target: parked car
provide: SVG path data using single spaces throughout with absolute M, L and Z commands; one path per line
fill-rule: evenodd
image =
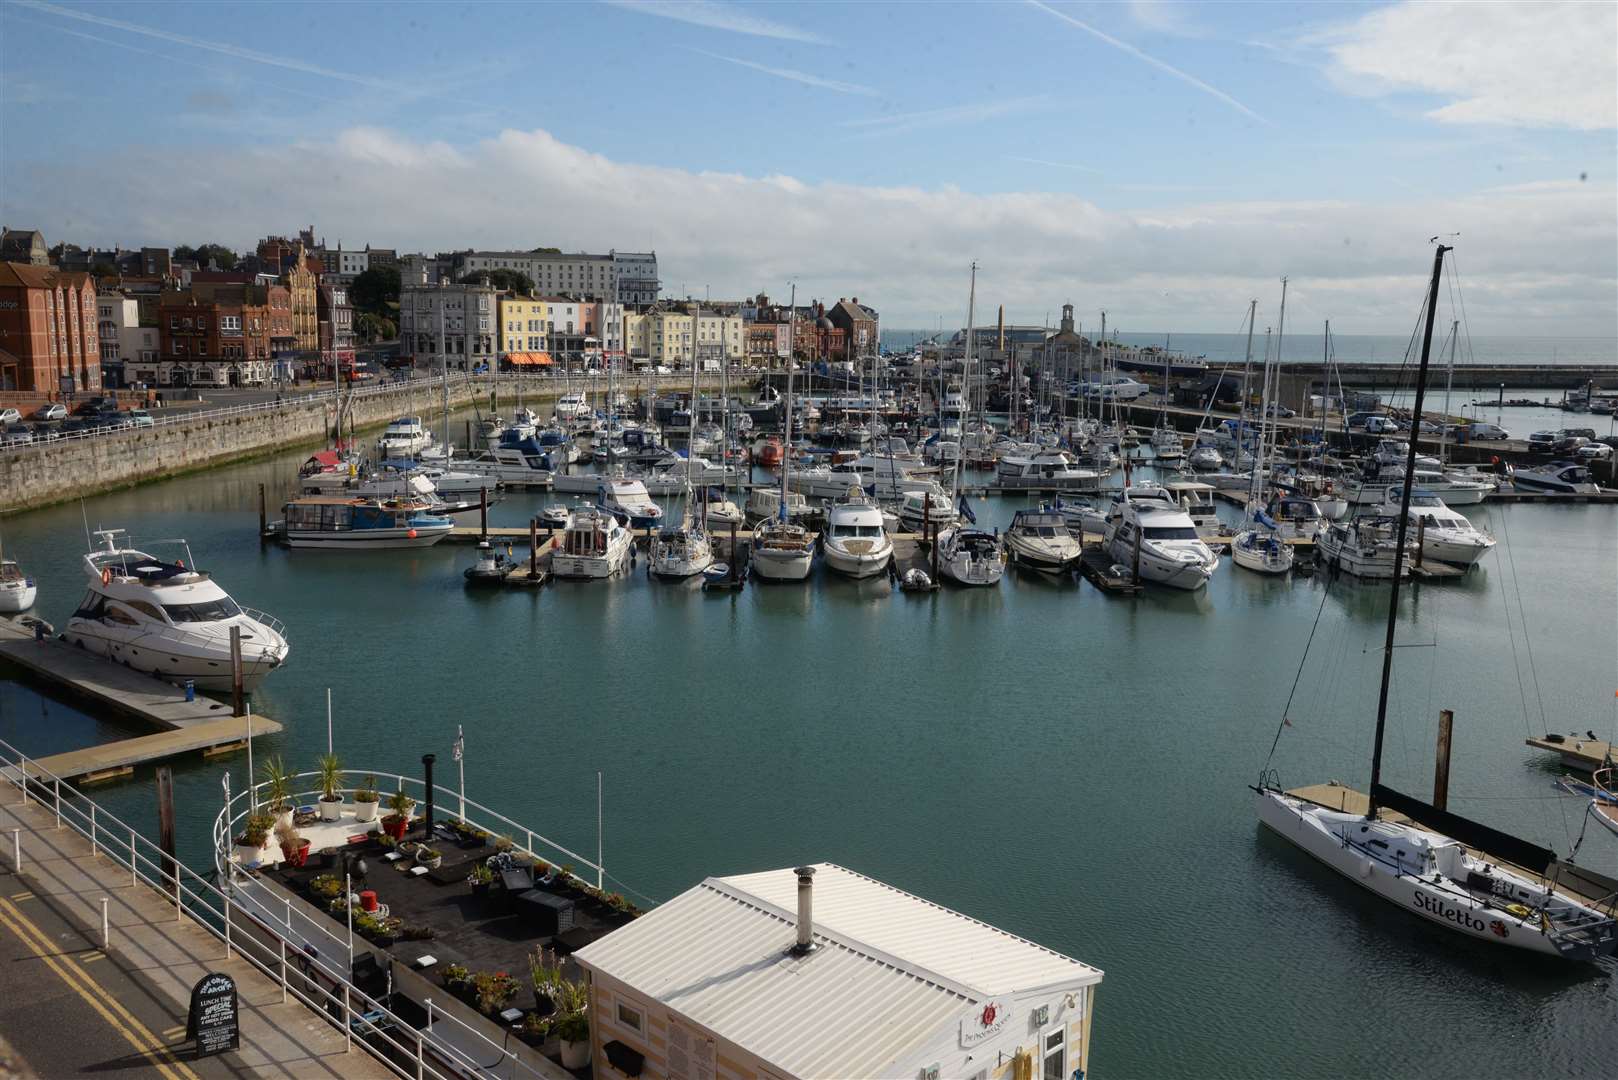
M 61 425 L 57 423 L 35 423 L 32 429 L 36 441 L 53 441 L 60 438 Z
M 1481 422 L 1476 422 L 1468 425 L 1468 438 L 1474 441 L 1484 440 L 1489 441 L 1507 440 L 1511 438 L 1510 432 L 1499 425 Z
M 57 421 L 65 419 L 68 415 L 67 407 L 60 403 L 47 403 L 34 412 L 34 419 L 41 421 Z
M 1372 412 L 1359 412 L 1348 415 L 1347 424 L 1350 429 L 1363 429 L 1371 418 L 1384 416 L 1383 414 Z M 1072 388 L 1078 384 L 1070 384 L 1069 390 L 1070 394 L 1074 392 Z
M 21 423 L 9 423 L 0 430 L 0 445 L 10 446 L 29 445 L 34 441 L 34 433 L 28 426 Z M 17 410 L 5 410 L 14 414 Z
M 1560 438 L 1560 433 L 1553 431 L 1538 431 L 1530 434 L 1527 440 L 1528 450 L 1532 452 L 1551 453 Z
M 94 430 L 93 422 L 87 419 L 75 417 L 64 421 L 56 430 L 58 435 L 62 437 L 91 434 Z
M 1574 452 L 1574 459 L 1583 462 L 1588 462 L 1612 460 L 1614 453 L 1614 447 L 1600 442 L 1590 442 L 1578 447 Z
M 1272 418 L 1292 419 L 1296 417 L 1296 412 L 1290 408 L 1276 403 L 1269 404 L 1267 415 Z
M 146 409 L 130 409 L 126 415 L 129 427 L 155 427 L 155 420 Z
M 1367 418 L 1364 424 L 1364 429 L 1367 434 L 1381 435 L 1386 434 L 1395 434 L 1405 430 L 1402 424 L 1395 418 L 1383 415 L 1375 415 Z
M 0 425 L 6 425 L 18 423 L 21 419 L 21 415 L 18 409 L 11 407 L 0 409 Z

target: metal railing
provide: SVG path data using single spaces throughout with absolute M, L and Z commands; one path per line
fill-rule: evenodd
M 450 1080 L 468 1075 L 546 1076 L 508 1048 L 426 1000 L 426 1026 L 419 1030 L 352 983 L 353 943 L 351 928 L 346 941 L 315 919 L 295 909 L 287 896 L 279 912 L 251 892 L 237 892 L 226 855 L 219 859 L 218 836 L 231 837 L 215 823 L 215 857 L 229 886 L 222 890 L 165 852 L 127 823 L 0 738 L 0 779 L 21 793 L 21 799 L 54 811 L 57 829 L 65 825 L 90 842 L 94 856 L 104 856 L 129 869 L 131 886 L 147 885 L 174 906 L 177 923 L 187 918 L 223 944 L 226 958 L 237 956 L 281 986 L 282 1001 L 295 998 L 344 1034 L 346 1049 L 352 1050 L 356 1034 L 363 1049 L 397 1076 Z M 332 956 L 348 956 L 348 968 L 340 968 L 309 943 L 322 940 L 333 942 Z M 466 1048 L 495 1055 L 492 1062 L 478 1061 Z M 248 919 L 256 933 L 241 935 L 241 919 Z M 21 838 L 14 856 L 21 862 Z

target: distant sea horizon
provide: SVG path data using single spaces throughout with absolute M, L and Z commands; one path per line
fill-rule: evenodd
M 1487 336 L 1467 338 L 1463 332 L 1456 355 L 1456 366 L 1468 364 L 1618 364 L 1618 337 Z M 1202 357 L 1212 363 L 1242 363 L 1247 345 L 1246 334 L 1218 333 L 1120 333 L 1115 340 L 1131 346 L 1166 345 L 1170 351 L 1190 357 Z M 1403 359 L 1412 339 L 1400 335 L 1332 334 L 1332 357 L 1342 363 L 1367 362 L 1396 363 Z M 1286 334 L 1283 362 L 1320 362 L 1323 354 L 1324 336 L 1319 333 Z M 936 336 L 937 329 L 882 329 L 882 345 L 890 350 L 910 348 L 915 342 Z M 1441 332 L 1435 332 L 1434 363 L 1447 361 L 1447 345 Z M 1254 361 L 1261 361 L 1265 350 L 1262 334 L 1253 338 Z

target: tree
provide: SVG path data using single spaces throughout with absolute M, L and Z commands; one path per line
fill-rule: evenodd
M 350 303 L 362 311 L 383 315 L 387 313 L 389 304 L 397 304 L 400 297 L 401 283 L 399 271 L 393 267 L 371 267 L 357 276 L 349 288 Z
M 172 257 L 177 260 L 194 259 L 200 267 L 207 268 L 210 260 L 215 261 L 221 269 L 228 270 L 236 267 L 237 257 L 232 249 L 216 243 L 205 243 L 197 246 L 181 245 L 173 249 Z
M 524 273 L 515 269 L 500 268 L 496 269 L 475 271 L 460 278 L 459 284 L 481 284 L 485 278 L 495 288 L 531 295 L 534 291 L 534 282 Z
M 397 326 L 391 319 L 368 312 L 363 312 L 355 319 L 355 330 L 363 342 L 370 343 L 380 341 L 390 341 L 397 338 Z
M 550 254 L 557 255 L 561 254 L 561 249 L 553 247 L 537 247 L 529 250 L 531 254 Z

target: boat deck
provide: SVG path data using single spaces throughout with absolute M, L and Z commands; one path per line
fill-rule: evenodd
M 232 717 L 229 704 L 198 694 L 187 702 L 182 690 L 166 682 L 125 668 L 49 636 L 40 642 L 18 619 L 0 619 L 0 659 L 22 668 L 26 674 L 56 691 L 89 703 L 98 709 L 162 729 L 152 733 L 38 759 L 37 765 L 65 779 L 99 779 L 128 774 L 134 766 L 196 751 L 223 752 L 243 743 L 247 736 L 247 717 Z M 257 715 L 252 720 L 254 734 L 272 734 L 282 730 L 282 724 Z

